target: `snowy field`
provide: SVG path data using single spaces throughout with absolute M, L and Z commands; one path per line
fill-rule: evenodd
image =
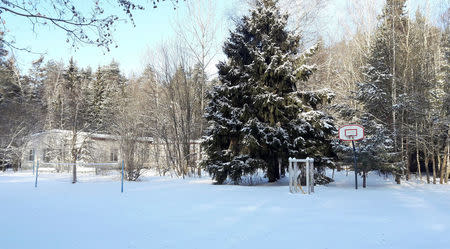
M 69 249 L 93 248 L 97 249 L 152 248 L 302 248 L 310 249 L 365 248 L 425 248 L 450 248 L 450 186 L 430 185 L 420 186 L 416 183 L 396 185 L 391 180 L 370 175 L 368 188 L 355 191 L 352 184 L 353 175 L 336 174 L 337 183 L 317 187 L 315 195 L 289 194 L 287 183 L 254 186 L 212 185 L 210 179 L 177 179 L 153 177 L 145 177 L 142 182 L 125 182 L 125 193 L 120 194 L 120 183 L 117 176 L 107 176 L 99 177 L 81 176 L 78 184 L 70 184 L 70 175 L 45 173 L 41 175 L 38 188 L 34 188 L 34 179 L 31 172 L 0 173 L 0 249 L 59 248 Z

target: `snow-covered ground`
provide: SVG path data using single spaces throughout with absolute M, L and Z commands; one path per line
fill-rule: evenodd
M 142 182 L 125 182 L 125 192 L 121 194 L 118 176 L 81 176 L 78 184 L 70 184 L 70 175 L 45 173 L 41 174 L 38 188 L 34 188 L 34 178 L 30 172 L 0 173 L 0 249 L 61 248 L 67 249 L 76 248 L 139 248 L 272 248 L 320 248 L 324 249 L 351 248 L 409 248 L 450 248 L 450 185 L 421 185 L 417 183 L 394 184 L 391 179 L 384 179 L 375 175 L 370 175 L 368 189 L 354 190 L 353 185 L 353 174 L 337 173 L 335 183 L 317 187 L 314 195 L 289 194 L 287 183 L 254 186 L 212 185 L 210 179 L 177 179 L 154 177 L 145 177 Z

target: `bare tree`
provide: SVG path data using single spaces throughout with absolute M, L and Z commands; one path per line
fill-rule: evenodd
M 150 155 L 149 152 L 150 144 L 154 141 L 150 138 L 151 132 L 151 116 L 147 113 L 152 106 L 148 106 L 151 100 L 148 92 L 152 82 L 151 80 L 145 81 L 134 79 L 130 79 L 124 93 L 115 97 L 119 103 L 117 106 L 113 124 L 111 127 L 111 132 L 117 135 L 120 145 L 121 154 L 125 164 L 126 179 L 130 181 L 136 181 L 141 176 L 143 169 L 147 168 L 147 163 Z
M 152 122 L 153 126 L 154 136 L 163 144 L 166 164 L 166 168 L 170 168 L 176 175 L 180 176 L 193 175 L 197 165 L 195 160 L 196 156 L 192 150 L 192 141 L 198 138 L 200 126 L 199 123 L 204 121 L 200 116 L 202 112 L 200 102 L 201 96 L 200 85 L 204 82 L 201 76 L 203 71 L 199 66 L 196 71 L 191 66 L 195 60 L 190 55 L 190 51 L 181 45 L 180 40 L 176 40 L 171 43 L 167 42 L 161 46 L 153 59 L 153 67 L 157 76 L 157 86 L 155 87 L 158 100 L 156 104 L 158 107 L 156 111 L 148 112 L 148 115 L 154 115 L 157 121 Z
M 136 10 L 143 10 L 145 6 L 136 3 L 133 1 L 123 0 L 107 1 L 103 0 L 78 3 L 72 0 L 62 1 L 55 0 L 45 1 L 26 1 L 4 0 L 0 2 L 0 20 L 3 25 L 3 30 L 8 30 L 7 25 L 10 18 L 21 18 L 28 21 L 33 32 L 37 32 L 38 28 L 44 26 L 50 26 L 65 32 L 67 36 L 66 42 L 71 44 L 72 47 L 76 48 L 81 44 L 87 44 L 102 47 L 109 51 L 111 45 L 117 46 L 114 41 L 112 34 L 116 27 L 116 23 L 128 19 L 134 27 L 135 25 L 133 16 Z M 9 37 L 5 40 L 5 44 L 14 49 L 18 49 L 30 51 L 30 49 L 16 46 L 14 39 L 13 40 L 14 32 L 5 34 Z M 122 16 L 114 15 L 113 9 L 122 9 Z M 151 1 L 153 8 L 157 8 L 157 4 L 165 0 Z M 179 0 L 170 0 L 175 7 Z
M 181 45 L 191 58 L 192 57 L 194 62 L 197 66 L 197 75 L 196 82 L 198 86 L 198 93 L 188 96 L 186 95 L 190 91 L 185 91 L 186 98 L 198 98 L 200 107 L 195 110 L 189 111 L 190 118 L 195 120 L 194 124 L 199 126 L 193 134 L 192 138 L 200 138 L 203 134 L 205 123 L 203 116 L 205 105 L 205 94 L 209 86 L 208 81 L 211 76 L 211 67 L 220 50 L 220 44 L 222 41 L 217 40 L 218 34 L 222 27 L 222 23 L 217 14 L 217 9 L 213 0 L 193 0 L 186 3 L 186 10 L 182 17 L 178 14 L 174 27 Z M 198 166 L 197 173 L 201 177 L 201 170 Z M 198 153 L 202 154 L 201 148 Z
M 320 34 L 324 32 L 326 25 L 321 24 L 321 17 L 329 3 L 329 0 L 281 0 L 279 4 L 282 10 L 286 12 L 289 16 L 289 21 L 288 25 L 291 30 L 301 35 L 303 48 L 302 49 L 315 43 L 319 40 Z

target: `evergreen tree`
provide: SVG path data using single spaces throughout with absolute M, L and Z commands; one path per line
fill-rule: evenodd
M 90 91 L 90 98 L 89 115 L 93 124 L 96 129 L 100 129 L 103 125 L 103 111 L 105 108 L 106 89 L 106 84 L 103 76 L 103 72 L 99 66 L 95 73 L 94 77 L 90 86 L 91 90 Z
M 119 104 L 118 98 L 124 97 L 125 91 L 125 84 L 126 80 L 124 76 L 121 74 L 118 63 L 112 61 L 108 66 L 100 67 L 96 71 L 90 85 L 89 98 L 89 108 L 88 115 L 92 124 L 90 129 L 96 131 L 109 132 L 109 126 L 113 120 Z
M 3 46 L 3 34 L 0 32 L 0 135 L 0 168 L 6 171 L 6 167 L 16 166 L 17 167 L 20 162 L 20 157 L 16 158 L 13 154 L 15 148 L 17 147 L 13 137 L 17 135 L 15 131 L 18 128 L 22 129 L 20 124 L 22 120 L 21 109 L 22 98 L 21 89 L 17 77 L 14 77 L 14 65 L 12 60 L 7 58 L 8 52 Z
M 359 86 L 359 98 L 364 104 L 366 111 L 376 117 L 390 127 L 391 132 L 395 132 L 395 127 L 396 109 L 399 104 L 397 99 L 400 92 L 399 87 L 400 78 L 398 73 L 401 66 L 400 60 L 402 51 L 401 43 L 404 39 L 404 35 L 407 23 L 407 18 L 404 12 L 405 0 L 388 0 L 379 19 L 381 23 L 376 31 L 374 43 L 373 42 L 364 72 L 365 78 L 365 82 Z
M 386 128 L 388 132 L 383 132 L 385 139 L 372 139 L 381 134 L 376 134 L 375 129 L 373 134 L 367 133 L 369 139 L 374 142 L 392 139 L 394 143 L 390 150 L 375 150 L 376 156 L 382 158 L 381 153 L 391 153 L 399 151 L 396 145 L 399 139 L 398 132 L 399 109 L 404 106 L 406 99 L 399 97 L 404 90 L 402 89 L 400 72 L 405 64 L 401 60 L 403 51 L 402 42 L 405 38 L 405 32 L 407 25 L 407 18 L 404 11 L 405 4 L 405 0 L 388 0 L 379 19 L 381 22 L 376 32 L 363 74 L 366 81 L 358 85 L 357 99 L 363 104 L 363 108 L 367 115 L 364 115 L 367 123 L 374 127 L 381 126 Z M 395 170 L 398 183 L 401 171 L 404 167 L 401 156 L 399 154 L 396 164 Z M 380 161 L 380 166 L 384 163 Z
M 3 37 L 3 33 L 0 33 L 0 104 L 5 101 L 10 101 L 19 96 L 21 90 L 18 84 L 17 79 L 14 78 L 14 73 L 13 69 L 14 65 L 12 58 L 8 60 L 7 55 L 8 57 L 8 51 L 4 48 Z
M 20 167 L 23 152 L 22 146 L 26 141 L 26 137 L 31 133 L 40 130 L 41 121 L 40 123 L 41 114 L 44 109 L 41 99 L 42 89 L 42 84 L 40 64 L 43 58 L 34 61 L 31 69 L 28 75 L 22 75 L 17 67 L 16 63 L 13 56 L 8 57 L 8 52 L 3 46 L 2 34 L 0 31 L 0 135 L 0 168 L 5 165 L 17 169 Z
M 81 119 L 80 114 L 82 110 L 83 101 L 82 96 L 82 77 L 77 66 L 72 58 L 71 58 L 67 69 L 63 75 L 64 80 L 63 82 L 63 86 L 65 90 L 66 106 L 64 113 L 65 125 L 65 129 L 76 130 L 82 127 L 80 123 Z
M 248 16 L 244 16 L 238 24 L 236 29 L 225 43 L 224 52 L 229 60 L 218 64 L 220 84 L 212 90 L 209 97 L 211 100 L 206 111 L 206 117 L 210 124 L 204 144 L 208 159 L 204 161 L 205 167 L 218 183 L 222 183 L 229 177 L 238 184 L 242 175 L 254 173 L 257 169 L 264 169 L 270 182 L 280 178 L 279 160 L 286 166 L 288 157 L 303 158 L 309 156 L 318 158 L 332 155 L 329 136 L 335 131 L 332 119 L 318 109 L 323 105 L 328 103 L 332 98 L 330 91 L 308 92 L 298 92 L 296 86 L 299 81 L 306 81 L 314 70 L 314 67 L 306 65 L 307 58 L 313 54 L 314 49 L 302 54 L 298 52 L 300 37 L 288 31 L 286 27 L 288 16 L 280 13 L 275 0 L 260 0 Z
M 44 129 L 64 129 L 63 125 L 64 123 L 62 114 L 65 100 L 64 95 L 64 88 L 62 87 L 63 75 L 65 69 L 62 62 L 48 61 L 43 68 L 43 79 L 42 77 L 43 85 L 43 99 L 46 112 Z

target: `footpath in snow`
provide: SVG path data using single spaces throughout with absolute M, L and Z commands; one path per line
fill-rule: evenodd
M 120 183 L 117 176 L 90 177 L 80 177 L 81 183 L 70 184 L 70 175 L 45 173 L 41 174 L 38 188 L 34 188 L 34 178 L 31 172 L 0 173 L 0 249 L 57 248 L 72 249 L 103 248 L 113 249 L 138 248 L 231 248 L 281 248 L 332 249 L 421 248 L 445 249 L 450 248 L 450 186 L 407 183 L 396 185 L 392 180 L 373 175 L 369 175 L 368 188 L 355 190 L 353 186 L 353 174 L 336 173 L 336 182 L 325 186 L 317 186 L 313 195 L 291 194 L 286 182 L 253 186 L 213 185 L 209 178 L 191 179 L 187 180 L 146 176 L 141 182 L 125 182 L 125 193 L 120 194 Z

